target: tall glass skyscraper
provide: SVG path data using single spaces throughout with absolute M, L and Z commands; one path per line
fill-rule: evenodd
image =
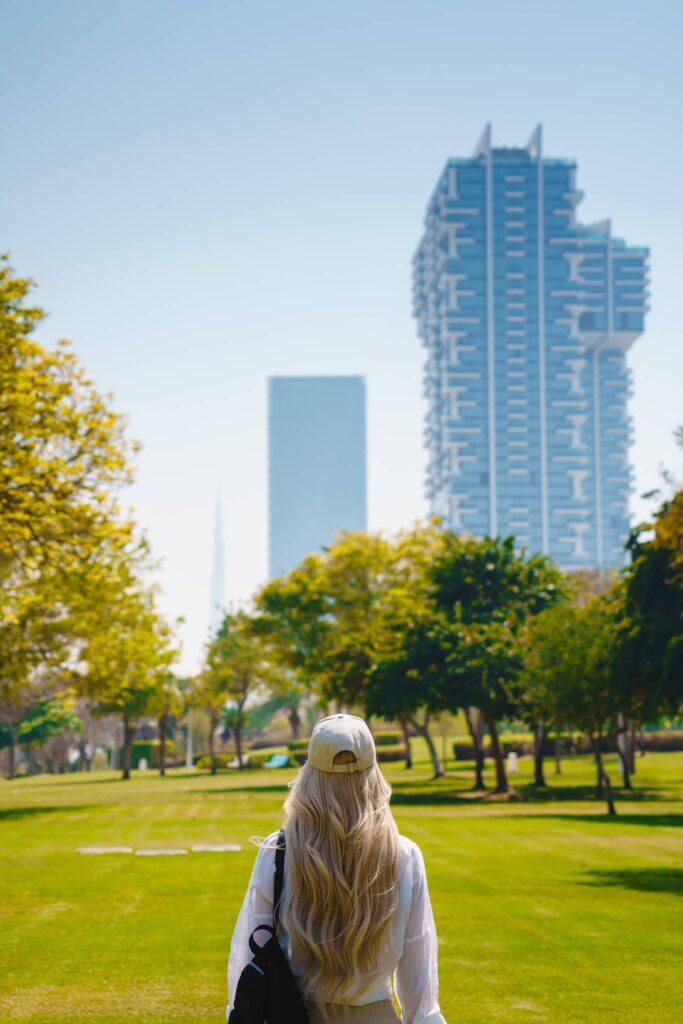
M 488 125 L 471 158 L 449 159 L 428 205 L 424 233 L 414 260 L 414 305 L 419 334 L 427 351 L 424 380 L 428 407 L 425 436 L 428 459 L 427 486 L 432 511 L 453 529 L 477 536 L 514 534 L 522 545 L 550 554 L 566 569 L 621 565 L 629 522 L 631 428 L 627 408 L 631 380 L 625 352 L 642 332 L 647 305 L 648 249 L 631 247 L 612 235 L 610 220 L 583 226 L 575 217 L 582 194 L 577 188 L 575 160 L 543 158 L 540 125 L 525 148 L 493 148 Z
M 269 567 L 271 578 L 293 569 L 307 555 L 319 550 L 331 542 L 335 533 L 342 530 L 357 531 L 366 529 L 366 405 L 365 382 L 362 377 L 274 377 L 269 379 Z

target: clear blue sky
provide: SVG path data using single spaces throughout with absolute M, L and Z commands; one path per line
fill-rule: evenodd
M 633 349 L 637 492 L 657 486 L 659 465 L 677 466 L 671 432 L 683 418 L 683 347 L 681 343 L 682 20 L 680 4 L 658 0 L 430 2 L 233 2 L 221 0 L 0 0 L 0 84 L 4 113 L 0 181 L 0 249 L 10 251 L 16 270 L 38 280 L 38 299 L 50 314 L 41 339 L 70 336 L 100 387 L 110 389 L 144 448 L 131 498 L 160 558 L 167 611 L 186 616 L 184 666 L 196 667 L 208 617 L 214 495 L 219 486 L 223 500 L 227 597 L 245 599 L 266 573 L 266 377 L 270 374 L 366 374 L 368 383 L 370 526 L 398 528 L 423 514 L 421 354 L 410 312 L 410 264 L 429 194 L 448 155 L 470 154 L 486 120 L 493 121 L 495 144 L 523 144 L 537 121 L 544 122 L 547 155 L 578 158 L 583 220 L 612 217 L 615 233 L 652 249 L 652 306 L 647 333 Z

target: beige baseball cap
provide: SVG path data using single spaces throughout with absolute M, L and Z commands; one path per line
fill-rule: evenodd
M 319 721 L 315 726 L 310 738 L 308 750 L 308 764 L 321 771 L 333 773 L 346 773 L 363 771 L 376 762 L 376 752 L 373 737 L 365 721 L 359 717 L 347 714 L 335 714 Z M 346 764 L 334 764 L 334 757 L 343 751 L 351 751 L 355 756 L 356 761 Z

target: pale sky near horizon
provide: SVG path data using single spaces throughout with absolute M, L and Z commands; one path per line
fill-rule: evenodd
M 164 609 L 185 617 L 183 669 L 196 669 L 207 627 L 215 495 L 222 496 L 227 599 L 244 601 L 265 576 L 267 563 L 266 378 L 278 374 L 364 374 L 368 388 L 369 526 L 396 530 L 424 514 L 421 373 L 423 358 L 411 316 L 411 263 L 428 198 L 447 157 L 470 154 L 486 121 L 493 122 L 494 145 L 523 145 L 538 121 L 544 125 L 546 155 L 578 159 L 578 183 L 587 195 L 578 212 L 585 223 L 611 216 L 615 235 L 651 248 L 651 315 L 629 358 L 635 374 L 635 514 L 648 507 L 637 495 L 659 485 L 659 468 L 680 466 L 671 431 L 683 420 L 683 346 L 680 340 L 682 13 L 672 0 L 561 3 L 550 0 L 467 2 L 352 0 L 337 5 L 291 0 L 289 4 L 206 0 L 0 0 L 0 81 L 5 111 L 0 178 L 0 251 L 9 251 L 16 271 L 37 280 L 37 300 L 49 313 L 40 340 L 70 337 L 99 387 L 110 391 L 144 447 L 130 499 L 163 565 Z

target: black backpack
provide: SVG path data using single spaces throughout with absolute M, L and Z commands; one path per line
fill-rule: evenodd
M 233 1006 L 227 1024 L 310 1024 L 303 999 L 288 961 L 277 940 L 277 933 L 286 848 L 284 830 L 278 836 L 275 858 L 273 916 L 273 925 L 258 925 L 249 938 L 249 944 L 254 956 L 242 971 L 237 986 Z M 270 936 L 261 947 L 253 938 L 261 929 L 269 932 Z

